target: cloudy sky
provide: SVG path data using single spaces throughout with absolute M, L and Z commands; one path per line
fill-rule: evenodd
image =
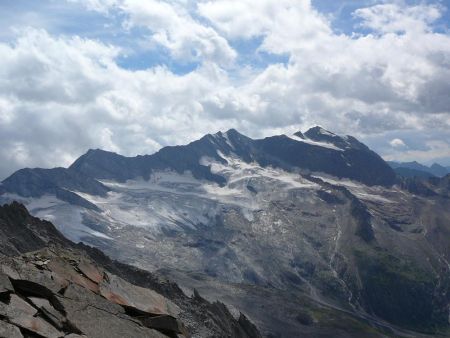
M 416 160 L 426 163 L 437 161 L 450 166 L 450 1 L 303 0 L 0 0 L 0 180 L 22 167 L 66 166 L 89 148 L 101 148 L 127 155 L 151 153 L 166 145 L 183 144 L 208 133 L 234 128 L 252 137 L 260 137 L 303 130 L 314 125 L 320 125 L 337 133 L 350 134 L 359 138 L 387 159 Z

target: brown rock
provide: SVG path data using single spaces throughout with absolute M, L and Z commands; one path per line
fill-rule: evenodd
M 10 304 L 0 303 L 0 313 L 3 317 L 7 317 L 10 323 L 35 333 L 46 338 L 57 338 L 62 337 L 65 335 L 59 331 L 43 319 L 34 316 L 37 312 L 37 310 L 26 302 L 15 295 L 12 295 Z
M 67 263 L 62 260 L 63 259 L 52 258 L 50 262 L 46 265 L 50 270 L 58 275 L 62 278 L 72 282 L 88 289 L 98 294 L 99 290 L 98 285 L 83 276 L 73 269 L 74 268 Z
M 78 265 L 78 269 L 88 278 L 92 281 L 98 284 L 102 282 L 103 280 L 103 273 L 100 269 L 84 260 L 82 260 Z
M 104 297 L 112 302 L 144 312 L 152 314 L 161 314 L 176 316 L 180 313 L 180 309 L 173 303 L 155 291 L 139 287 L 127 282 L 119 277 L 106 273 L 107 278 L 100 284 L 100 294 Z

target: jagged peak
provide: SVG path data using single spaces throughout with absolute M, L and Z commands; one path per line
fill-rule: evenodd
M 295 133 L 294 132 L 294 136 L 296 136 L 302 139 L 306 139 L 305 135 L 300 131 L 299 131 Z
M 319 133 L 319 134 L 331 136 L 339 136 L 334 133 L 320 126 L 316 126 L 311 128 L 305 133 L 312 132 Z
M 336 134 L 325 129 L 320 126 L 315 126 L 306 131 L 304 135 L 309 138 L 312 139 L 331 138 L 342 138 Z

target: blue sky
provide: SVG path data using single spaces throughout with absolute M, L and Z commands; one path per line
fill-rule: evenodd
M 0 140 L 4 146 L 0 153 L 5 160 L 0 168 L 0 178 L 21 167 L 67 165 L 89 148 L 103 148 L 129 155 L 151 153 L 166 145 L 186 143 L 205 134 L 234 127 L 253 137 L 292 132 L 318 124 L 338 133 L 355 135 L 389 160 L 416 160 L 426 163 L 439 162 L 450 166 L 450 98 L 450 72 L 449 1 L 305 0 L 262 0 L 256 3 L 249 0 L 41 0 L 0 0 L 0 49 L 3 59 L 0 69 Z

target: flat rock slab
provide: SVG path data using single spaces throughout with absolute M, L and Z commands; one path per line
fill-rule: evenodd
M 139 318 L 142 323 L 146 326 L 152 328 L 162 331 L 183 334 L 187 337 L 187 331 L 179 321 L 175 318 L 171 316 L 167 315 L 159 315 L 161 316 L 149 317 Z
M 8 276 L 7 275 L 0 272 L 0 294 L 2 294 L 12 292 L 14 291 L 14 289 L 12 285 Z
M 101 283 L 103 280 L 103 271 L 99 268 L 92 264 L 84 260 L 82 260 L 78 265 L 78 269 L 88 278 L 92 281 L 97 284 Z
M 58 300 L 60 301 L 63 306 L 66 313 L 81 311 L 85 308 L 89 306 L 95 307 L 108 313 L 117 315 L 126 313 L 123 307 L 115 303 L 109 301 L 99 295 L 95 294 L 84 288 L 78 285 L 71 284 L 65 291 L 63 296 L 58 296 Z
M 52 258 L 47 266 L 50 270 L 58 275 L 62 278 L 66 280 L 79 285 L 96 293 L 98 293 L 99 289 L 98 285 L 89 279 L 85 277 L 76 271 L 73 267 L 62 260 L 57 258 Z
M 0 337 L 11 338 L 23 338 L 23 336 L 20 331 L 18 327 L 15 326 L 10 324 L 3 321 L 0 321 Z
M 35 333 L 43 337 L 48 338 L 57 338 L 64 337 L 64 333 L 59 331 L 51 325 L 44 320 L 38 317 L 35 317 L 23 315 L 18 317 L 10 318 L 10 322 L 18 326 Z
M 10 266 L 6 264 L 2 264 L 1 266 L 1 270 L 3 273 L 4 274 L 11 278 L 16 279 L 20 278 L 19 274 L 18 273 L 15 269 Z
M 50 302 L 46 299 L 33 297 L 28 297 L 28 300 L 40 311 L 43 316 L 55 326 L 59 329 L 62 329 L 64 325 L 65 319 L 63 315 L 52 306 Z
M 24 300 L 17 296 L 18 295 L 12 294 L 14 295 L 11 295 L 10 301 L 8 305 L 8 310 L 10 311 L 14 310 L 15 311 L 19 311 L 31 316 L 33 316 L 37 313 L 37 309 Z
M 48 297 L 50 294 L 57 293 L 63 288 L 67 287 L 68 283 L 66 280 L 60 278 L 50 271 L 37 269 L 33 264 L 24 264 L 17 269 L 20 276 L 15 278 L 10 276 L 12 283 L 16 288 L 16 284 L 22 283 L 26 288 L 29 284 L 29 292 L 38 296 Z M 34 290 L 40 285 L 39 289 Z M 43 295 L 42 292 L 48 293 Z
M 161 314 L 176 316 L 180 313 L 179 307 L 155 291 L 136 286 L 129 283 L 117 276 L 106 273 L 107 278 L 100 284 L 100 294 L 104 297 L 112 302 L 128 307 L 134 308 L 145 313 L 163 315 Z
M 103 309 L 97 308 L 95 304 L 88 304 L 66 298 L 62 300 L 67 312 L 67 319 L 89 338 L 135 338 L 139 337 L 146 338 L 167 338 L 167 336 L 157 331 L 145 327 L 141 325 L 125 315 L 121 315 L 116 313 L 111 313 Z
M 0 303 L 0 312 L 2 316 L 8 318 L 10 323 L 35 333 L 42 337 L 49 338 L 57 338 L 62 337 L 65 335 L 40 317 L 33 317 L 37 312 L 37 310 L 17 296 L 13 295 L 9 304 Z

